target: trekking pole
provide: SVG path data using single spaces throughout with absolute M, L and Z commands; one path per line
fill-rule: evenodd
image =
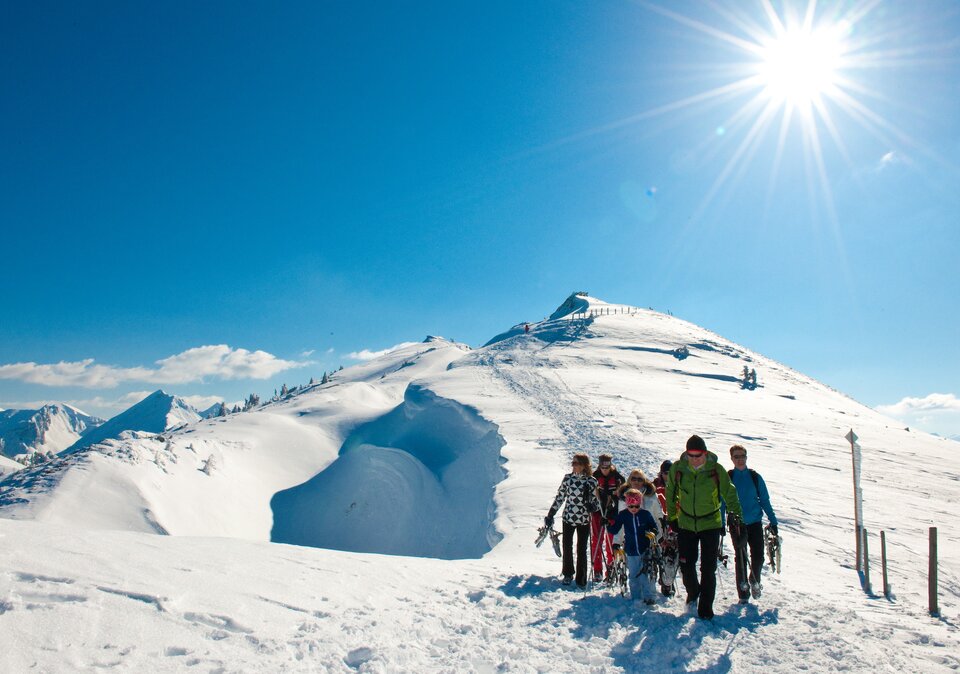
M 592 587 L 592 577 L 593 573 L 592 564 L 592 558 L 587 573 L 587 579 L 583 589 L 584 596 L 586 596 L 588 589 Z M 593 539 L 592 525 L 588 527 L 588 548 L 592 549 Z
M 719 573 L 721 560 L 723 564 L 725 570 L 726 569 L 727 559 L 723 551 L 725 537 L 723 534 L 721 537 L 717 555 L 717 562 L 715 574 L 722 589 L 725 599 L 727 595 L 725 586 L 723 582 L 723 576 Z

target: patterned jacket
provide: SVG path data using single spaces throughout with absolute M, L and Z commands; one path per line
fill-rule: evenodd
M 571 473 L 564 476 L 550 511 L 551 516 L 557 512 L 562 504 L 566 502 L 562 517 L 563 522 L 575 526 L 590 524 L 591 513 L 599 511 L 600 505 L 597 495 L 597 480 L 588 475 Z

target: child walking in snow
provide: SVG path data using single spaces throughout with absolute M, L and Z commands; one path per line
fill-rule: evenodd
M 613 523 L 607 527 L 610 534 L 615 535 L 623 528 L 624 532 L 623 546 L 626 554 L 631 598 L 637 601 L 642 599 L 648 606 L 655 603 L 653 591 L 647 573 L 641 573 L 643 557 L 656 536 L 657 526 L 650 512 L 643 508 L 643 495 L 638 489 L 630 489 L 625 492 L 626 510 L 619 512 Z

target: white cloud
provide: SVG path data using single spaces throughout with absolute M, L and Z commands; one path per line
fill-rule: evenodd
M 363 361 L 368 361 L 390 353 L 398 349 L 415 344 L 415 342 L 404 342 L 379 351 L 371 351 L 367 349 L 364 349 L 358 352 L 352 352 L 345 356 L 349 359 Z
M 954 394 L 933 393 L 921 398 L 915 397 L 906 397 L 895 403 L 888 405 L 880 405 L 876 407 L 879 412 L 903 422 L 907 425 L 947 436 L 954 436 L 960 433 L 960 400 Z
M 51 386 L 78 386 L 90 388 L 111 388 L 123 381 L 146 381 L 151 371 L 145 368 L 124 368 L 95 364 L 94 359 L 86 359 L 81 361 L 69 362 L 62 361 L 54 364 L 39 364 L 31 362 L 0 365 L 0 379 L 11 379 L 36 384 Z
M 243 408 L 245 400 L 226 401 L 222 396 L 210 396 L 194 395 L 192 396 L 181 396 L 183 400 L 200 412 L 207 410 L 215 404 L 225 403 L 228 409 L 232 409 L 236 406 Z
M 0 407 L 10 409 L 38 409 L 45 405 L 59 402 L 65 403 L 86 413 L 109 417 L 139 402 L 150 395 L 153 391 L 136 391 L 127 393 L 115 398 L 105 398 L 100 396 L 84 399 L 77 399 L 59 400 L 49 399 L 25 401 L 0 402 Z
M 310 357 L 315 351 L 314 349 L 309 349 L 311 350 L 306 350 L 301 352 L 300 356 L 306 358 Z
M 874 171 L 878 173 L 897 165 L 904 164 L 908 166 L 910 165 L 909 159 L 901 153 L 892 150 L 885 153 L 874 166 Z
M 286 370 L 302 367 L 311 363 L 282 360 L 262 350 L 250 351 L 241 348 L 233 349 L 226 345 L 209 345 L 193 348 L 157 361 L 155 368 L 139 367 L 125 368 L 95 363 L 94 359 L 50 364 L 39 364 L 32 362 L 0 365 L 0 379 L 9 379 L 49 386 L 78 386 L 88 388 L 113 388 L 121 383 L 135 381 L 156 384 L 179 384 L 201 381 L 207 376 L 226 380 L 245 379 L 266 379 Z

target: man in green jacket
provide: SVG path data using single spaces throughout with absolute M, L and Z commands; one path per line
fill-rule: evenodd
M 670 468 L 667 479 L 666 496 L 669 525 L 677 530 L 681 575 L 687 594 L 687 604 L 697 602 L 698 617 L 709 620 L 713 618 L 713 604 L 716 588 L 716 568 L 720 541 L 723 531 L 721 500 L 726 503 L 733 538 L 738 534 L 742 513 L 736 490 L 727 472 L 719 463 L 715 454 L 708 452 L 704 440 L 697 434 L 688 439 L 685 452 Z M 700 558 L 700 576 L 695 572 L 698 553 Z

